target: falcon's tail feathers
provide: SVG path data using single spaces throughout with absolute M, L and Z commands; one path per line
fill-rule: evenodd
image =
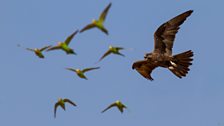
M 189 51 L 184 52 L 173 56 L 173 60 L 171 61 L 170 62 L 171 66 L 168 69 L 174 74 L 178 77 L 180 78 L 185 77 L 189 70 L 190 70 L 189 67 L 191 65 L 192 65 L 191 61 L 193 61 L 193 53 L 190 49 Z

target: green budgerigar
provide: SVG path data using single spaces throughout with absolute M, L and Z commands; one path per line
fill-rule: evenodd
M 75 72 L 79 77 L 87 80 L 87 78 L 84 73 L 88 71 L 95 70 L 93 69 L 98 69 L 101 67 L 94 67 L 90 68 L 86 68 L 82 70 L 80 69 L 66 68 L 68 70 Z
M 108 35 L 109 34 L 107 29 L 105 28 L 104 23 L 108 12 L 112 4 L 110 3 L 104 10 L 101 14 L 99 18 L 100 19 L 95 20 L 97 19 L 93 19 L 92 21 L 93 22 L 89 24 L 84 27 L 80 32 L 83 32 L 92 28 L 97 28 L 101 30 L 103 32 Z
M 66 102 L 69 103 L 74 106 L 77 106 L 75 103 L 70 100 L 66 98 L 65 99 L 59 98 L 57 102 L 56 104 L 55 102 L 54 109 L 54 116 L 56 119 L 56 113 L 58 105 L 59 106 L 64 110 L 67 110 L 65 108 L 65 104 Z
M 26 49 L 35 53 L 37 57 L 38 56 L 40 58 L 44 58 L 44 56 L 42 52 L 52 46 L 46 46 L 42 48 L 36 48 L 32 49 L 30 48 L 26 48 Z
M 65 51 L 67 55 L 68 54 L 75 54 L 76 56 L 76 54 L 73 49 L 69 47 L 69 44 L 73 38 L 78 32 L 78 30 L 76 31 L 69 36 L 68 36 L 64 42 L 58 42 L 58 44 L 57 45 L 52 47 L 47 50 L 47 51 L 56 50 L 60 50 L 58 49 Z
M 103 55 L 99 60 L 98 63 L 100 61 L 110 54 L 114 54 L 119 55 L 125 57 L 123 56 L 126 56 L 118 51 L 125 49 L 122 47 L 114 47 L 110 45 L 109 48 Z
M 127 108 L 121 101 L 117 100 L 117 101 L 111 104 L 105 109 L 100 113 L 102 113 L 113 107 L 117 107 L 122 114 L 123 112 L 123 110 Z

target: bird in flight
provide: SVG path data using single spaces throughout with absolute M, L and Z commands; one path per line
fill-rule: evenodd
M 123 110 L 127 108 L 121 101 L 118 100 L 116 101 L 108 106 L 108 107 L 101 112 L 102 113 L 103 113 L 109 109 L 113 107 L 117 107 L 122 114 L 123 112 Z
M 26 49 L 35 53 L 37 57 L 38 56 L 40 58 L 44 58 L 44 56 L 42 52 L 48 48 L 52 46 L 45 46 L 45 47 L 38 49 L 40 48 L 33 48 L 35 49 L 27 48 Z
M 73 38 L 78 32 L 78 30 L 76 31 L 69 36 L 68 36 L 64 42 L 58 42 L 58 44 L 57 45 L 52 47 L 47 50 L 47 51 L 58 50 L 60 49 L 61 50 L 65 51 L 67 55 L 68 54 L 77 54 L 73 51 L 74 50 L 70 48 L 69 45 L 69 44 Z
M 65 112 L 66 108 L 65 110 L 65 104 L 66 102 L 69 103 L 74 106 L 77 106 L 75 103 L 68 99 L 65 99 L 59 98 L 57 103 L 55 103 L 54 108 L 54 116 L 56 119 L 56 115 L 57 107 L 60 106 Z
M 180 25 L 186 20 L 186 18 L 192 14 L 193 10 L 189 10 L 173 18 L 167 22 L 166 22 L 159 27 L 154 34 L 154 50 L 150 53 L 145 54 L 144 59 L 144 60 L 134 62 L 132 66 L 132 69 L 136 69 L 141 75 L 147 79 L 152 80 L 151 73 L 156 67 L 162 67 L 167 68 L 175 75 L 180 78 L 185 77 L 189 70 L 189 66 L 192 65 L 191 61 L 193 61 L 193 52 L 190 50 L 187 51 L 179 54 L 173 55 L 172 54 L 173 43 L 175 39 L 175 36 L 179 29 L 180 29 Z
M 110 54 L 114 54 L 119 55 L 124 57 L 124 54 L 123 54 L 118 51 L 125 49 L 122 47 L 114 47 L 110 45 L 109 48 L 103 55 L 99 60 L 98 63 L 100 61 Z
M 103 32 L 108 35 L 109 34 L 107 29 L 105 28 L 104 23 L 108 12 L 112 4 L 111 2 L 104 10 L 99 17 L 99 19 L 95 20 L 97 19 L 93 19 L 92 21 L 93 22 L 89 24 L 84 27 L 80 32 L 84 32 L 85 31 L 93 28 L 97 28 L 101 30 Z
M 93 67 L 91 68 L 86 68 L 82 70 L 78 69 L 68 68 L 65 69 L 72 71 L 76 73 L 79 77 L 87 80 L 87 78 L 84 73 L 88 71 L 95 70 L 95 69 L 99 69 L 101 67 Z

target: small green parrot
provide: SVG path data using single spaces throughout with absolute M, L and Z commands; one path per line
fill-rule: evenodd
M 95 27 L 99 29 L 103 32 L 108 35 L 109 34 L 107 29 L 104 27 L 104 23 L 108 12 L 112 4 L 111 2 L 104 10 L 101 14 L 98 20 L 94 19 L 93 18 L 92 23 L 89 24 L 84 27 L 80 32 L 80 33 L 84 31 L 88 30 L 92 28 L 96 28 Z
M 96 69 L 99 69 L 101 67 L 95 67 L 91 68 L 86 68 L 82 70 L 78 69 L 68 68 L 65 69 L 72 71 L 76 73 L 79 77 L 87 80 L 87 78 L 84 74 L 85 72 Z
M 59 106 L 65 111 L 66 110 L 65 107 L 65 103 L 67 102 L 74 106 L 77 106 L 75 103 L 68 99 L 65 99 L 59 98 L 57 103 L 55 103 L 54 108 L 54 116 L 56 119 L 56 113 L 58 105 Z
M 109 109 L 113 107 L 117 107 L 122 114 L 123 112 L 124 107 L 126 109 L 127 108 L 121 101 L 117 100 L 117 101 L 111 104 L 105 109 L 100 113 L 103 113 Z
M 25 48 L 29 51 L 31 51 L 35 53 L 37 57 L 38 56 L 40 58 L 44 58 L 44 56 L 42 52 L 48 48 L 52 46 L 45 46 L 45 47 L 38 49 L 40 48 L 35 48 L 33 49 L 29 48 Z
M 113 54 L 120 55 L 124 57 L 125 55 L 122 54 L 118 51 L 125 49 L 121 47 L 114 47 L 110 45 L 108 51 L 104 53 L 104 55 L 100 58 L 98 62 L 100 61 L 107 56 L 112 53 Z
M 55 50 L 59 50 L 60 49 L 64 51 L 68 54 L 72 54 L 76 55 L 77 54 L 73 51 L 74 50 L 70 48 L 69 45 L 69 44 L 73 38 L 78 32 L 78 30 L 76 31 L 69 36 L 68 36 L 64 42 L 57 42 L 59 43 L 55 46 L 48 49 L 47 51 Z

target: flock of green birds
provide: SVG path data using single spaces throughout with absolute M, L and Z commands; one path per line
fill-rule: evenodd
M 37 57 L 41 58 L 45 58 L 44 54 L 42 53 L 45 51 L 47 52 L 55 50 L 60 50 L 64 51 L 67 55 L 72 54 L 72 55 L 76 55 L 75 51 L 70 47 L 69 46 L 70 43 L 77 33 L 81 33 L 85 31 L 93 28 L 97 28 L 107 35 L 109 35 L 108 30 L 105 28 L 104 23 L 108 12 L 112 4 L 110 2 L 109 5 L 104 9 L 99 18 L 100 19 L 95 20 L 95 19 L 89 24 L 85 26 L 81 31 L 77 30 L 70 35 L 62 42 L 58 42 L 57 45 L 53 46 L 49 45 L 50 46 L 45 46 L 41 48 L 25 48 L 29 51 L 32 51 Z M 63 99 L 64 98 L 58 98 L 58 101 L 55 103 L 54 108 L 54 116 L 56 119 L 56 113 L 57 109 L 59 106 L 64 110 L 66 110 L 65 105 L 65 103 L 68 103 L 74 106 L 78 106 L 74 102 L 67 98 Z M 93 70 L 101 68 L 99 67 L 92 67 L 90 68 L 79 69 L 69 68 L 65 68 L 68 70 L 73 72 L 77 74 L 77 76 L 83 79 L 86 79 L 87 81 L 87 78 L 84 73 Z M 98 61 L 99 62 L 100 61 L 110 54 L 115 54 L 119 55 L 124 56 L 123 54 L 119 52 L 121 50 L 125 48 L 119 47 L 114 47 L 110 45 L 108 50 L 102 55 Z M 116 106 L 120 111 L 121 112 L 123 112 L 123 109 L 127 107 L 120 101 L 118 100 L 108 106 L 107 108 L 102 111 L 102 113 L 111 108 Z
M 150 74 L 155 68 L 160 67 L 166 68 L 170 70 L 173 74 L 180 78 L 185 77 L 189 70 L 189 66 L 192 65 L 191 61 L 193 61 L 193 51 L 189 50 L 185 52 L 174 55 L 172 55 L 172 49 L 176 34 L 180 28 L 180 26 L 186 19 L 186 18 L 190 16 L 193 10 L 189 10 L 177 16 L 166 22 L 159 27 L 154 34 L 154 48 L 153 52 L 145 54 L 144 60 L 137 61 L 133 63 L 132 68 L 137 70 L 141 75 L 147 79 L 152 81 L 153 79 Z M 75 51 L 69 46 L 69 42 L 70 43 L 77 33 L 81 33 L 85 31 L 93 28 L 97 28 L 107 35 L 110 35 L 104 24 L 107 14 L 112 4 L 110 3 L 103 11 L 97 20 L 94 19 L 90 24 L 86 25 L 83 29 L 75 31 L 62 42 L 58 42 L 58 44 L 54 46 L 46 46 L 42 48 L 34 48 L 36 49 L 26 48 L 26 49 L 33 52 L 40 58 L 44 58 L 43 52 L 46 51 L 46 52 L 56 50 L 63 50 L 67 55 L 71 54 L 76 55 Z M 77 106 L 74 102 L 69 99 L 65 98 L 66 99 L 59 98 L 57 102 L 55 103 L 54 108 L 54 117 L 56 117 L 56 112 L 59 105 L 65 111 L 65 103 L 68 103 L 74 106 Z M 92 68 L 79 69 L 69 68 L 65 68 L 68 70 L 73 72 L 77 74 L 77 76 L 83 79 L 87 79 L 84 72 L 95 70 L 101 67 L 90 67 Z M 120 53 L 120 50 L 125 49 L 121 47 L 117 47 L 109 46 L 109 48 L 102 56 L 98 61 L 99 62 L 107 56 L 111 54 L 115 54 L 117 55 L 124 56 L 124 54 Z M 104 109 L 102 113 L 113 107 L 117 107 L 120 112 L 123 113 L 124 109 L 127 108 L 121 101 L 117 100 Z

